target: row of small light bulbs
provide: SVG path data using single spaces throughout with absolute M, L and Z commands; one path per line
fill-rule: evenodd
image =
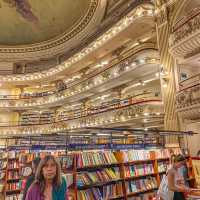
M 90 122 L 84 123 L 86 122 L 81 123 L 73 124 L 68 127 L 59 127 L 59 124 L 58 127 L 46 127 L 44 128 L 40 127 L 39 129 L 27 128 L 27 127 L 23 129 L 21 126 L 19 130 L 9 130 L 11 129 L 5 130 L 1 130 L 0 133 L 1 135 L 18 134 L 22 134 L 26 135 L 33 134 L 39 134 L 52 133 L 66 131 L 70 131 L 82 128 L 93 127 L 101 125 L 108 125 L 114 123 L 121 123 L 126 122 L 132 119 L 135 119 L 143 117 L 157 116 L 161 116 L 163 114 L 161 113 L 158 112 L 154 113 L 145 113 L 141 115 L 137 114 L 134 115 L 136 116 L 127 116 L 115 117 L 117 118 L 112 117 L 109 119 L 104 119 L 94 122 Z M 32 128 L 34 126 L 33 124 Z
M 71 77 L 64 80 L 65 83 L 68 84 L 74 81 L 82 78 L 83 74 L 78 74 L 76 75 L 75 75 Z M 102 61 L 96 64 L 92 67 L 90 68 L 93 69 L 101 68 L 107 65 L 108 63 L 109 65 L 109 61 L 107 60 L 103 60 L 105 61 Z
M 133 23 L 137 18 L 140 18 L 144 16 L 153 16 L 155 11 L 151 10 L 145 10 L 141 11 L 140 9 L 140 12 L 133 12 L 129 15 L 125 17 L 95 41 L 90 44 L 85 48 L 78 53 L 73 56 L 68 60 L 64 63 L 57 66 L 47 71 L 44 71 L 40 73 L 36 73 L 24 75 L 16 75 L 0 76 L 1 81 L 3 82 L 28 81 L 37 80 L 49 77 L 54 75 L 64 70 L 82 59 L 86 56 L 93 52 L 102 46 L 111 39 Z
M 117 118 L 112 117 L 109 119 L 103 119 L 102 117 L 102 120 L 97 120 L 94 122 L 82 123 L 84 124 L 79 123 L 72 125 L 69 126 L 69 128 L 70 130 L 82 128 L 93 127 L 101 125 L 108 125 L 114 123 L 121 123 L 126 122 L 130 120 L 136 118 L 134 119 L 138 118 L 152 116 L 159 116 L 162 114 L 158 112 L 156 113 L 144 113 L 143 115 L 135 114 L 135 116 L 128 115 L 128 116 L 123 115 L 120 117 L 115 117 Z
M 22 101 L 24 102 L 17 102 L 20 100 L 16 100 L 17 104 L 13 104 L 13 100 L 11 106 L 9 101 L 5 101 L 1 102 L 0 106 L 7 107 L 28 107 L 37 106 L 54 103 L 66 99 L 64 98 L 70 97 L 76 94 L 87 91 L 88 90 L 95 87 L 96 86 L 102 84 L 107 81 L 117 77 L 120 76 L 120 73 L 115 73 L 117 72 L 113 71 L 113 76 L 112 76 L 107 79 L 102 79 L 101 76 L 95 77 L 93 83 L 92 83 L 88 85 L 88 84 L 84 87 L 79 86 L 79 89 L 72 91 L 68 91 L 65 93 L 62 91 L 63 94 L 59 96 L 53 96 L 56 94 L 52 94 L 48 95 L 52 98 L 48 98 L 48 96 L 35 98 L 32 99 L 36 102 L 30 102 L 24 103 L 25 100 Z M 154 58 L 150 59 L 146 59 L 142 58 L 143 59 L 140 59 L 131 63 L 131 64 L 126 66 L 125 69 L 126 71 L 133 70 L 131 69 L 137 65 L 137 63 L 142 65 L 143 64 L 150 62 L 154 62 L 157 60 Z M 29 99 L 27 100 L 29 101 L 31 100 Z M 37 101 L 38 100 L 40 101 Z

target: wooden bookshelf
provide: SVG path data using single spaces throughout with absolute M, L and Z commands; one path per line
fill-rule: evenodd
M 159 186 L 161 179 L 162 174 L 166 171 L 159 171 L 159 167 L 160 163 L 165 162 L 169 162 L 169 157 L 158 157 L 158 153 L 154 151 L 149 151 L 149 155 L 148 158 L 142 159 L 142 157 L 138 158 L 135 160 L 131 159 L 127 159 L 127 151 L 96 150 L 94 151 L 90 150 L 92 151 L 87 153 L 95 152 L 99 152 L 104 153 L 109 152 L 113 155 L 116 160 L 113 160 L 113 162 L 106 162 L 105 159 L 107 156 L 104 157 L 95 155 L 95 159 L 97 159 L 99 164 L 95 165 L 93 159 L 92 163 L 94 164 L 89 164 L 93 157 L 87 157 L 88 161 L 80 166 L 80 156 L 81 152 L 69 152 L 66 154 L 58 153 L 57 151 L 56 156 L 61 159 L 62 157 L 72 159 L 70 166 L 63 164 L 62 171 L 69 174 L 73 177 L 73 182 L 69 189 L 69 193 L 70 199 L 75 200 L 81 200 L 78 196 L 80 191 L 81 192 L 93 189 L 98 189 L 102 191 L 106 187 L 105 191 L 113 187 L 118 183 L 122 189 L 122 193 L 111 196 L 107 199 L 111 200 L 120 199 L 127 200 L 131 197 L 136 196 L 140 194 L 149 193 L 155 191 Z M 101 171 L 112 169 L 117 167 L 117 171 L 119 178 L 115 179 L 105 179 L 105 181 L 97 182 L 99 181 L 89 184 L 81 185 L 83 186 L 78 185 L 78 180 L 79 174 L 84 173 L 94 173 L 98 171 L 103 172 Z M 139 190 L 135 192 L 129 192 L 126 186 L 132 182 L 143 180 L 145 184 L 145 180 L 152 180 L 156 180 L 156 187 L 148 188 L 143 190 Z M 16 171 L 20 170 L 20 166 L 9 170 L 9 164 L 7 164 L 6 175 L 6 184 L 5 195 L 19 194 L 22 188 L 18 189 L 9 190 L 6 185 L 11 182 L 17 182 L 22 179 L 22 177 L 10 179 L 8 177 L 8 171 Z M 147 168 L 143 174 L 135 175 L 127 176 L 127 168 L 134 167 L 134 169 L 139 170 L 141 166 L 147 167 Z M 13 162 L 19 161 L 19 155 L 15 158 L 7 158 L 8 163 Z M 29 152 L 29 153 L 32 159 L 36 156 L 34 152 Z M 189 167 L 192 171 L 192 164 L 190 158 L 188 163 L 190 163 Z M 30 165 L 31 160 L 28 159 L 27 165 L 31 166 Z M 100 157 L 104 160 L 102 163 L 98 160 Z M 39 155 L 44 157 L 44 151 Z M 129 150 L 132 151 L 138 151 L 136 150 Z M 86 157 L 83 156 L 81 159 Z M 191 173 L 191 178 L 193 178 L 192 175 Z
M 20 185 L 19 183 L 21 179 L 19 171 L 20 170 L 19 165 L 19 157 L 18 153 L 14 152 L 16 153 L 10 157 L 11 156 L 9 155 L 13 153 L 12 151 L 8 151 L 7 164 L 6 172 L 5 189 L 4 194 L 5 200 L 7 196 L 16 196 L 20 194 L 21 190 Z M 17 198 L 12 198 L 15 199 Z
M 109 198 L 109 200 L 121 199 L 128 200 L 128 197 L 135 196 L 139 194 L 146 193 L 154 191 L 158 188 L 159 185 L 161 180 L 160 173 L 158 170 L 158 162 L 163 159 L 161 158 L 156 159 L 156 155 L 155 152 L 151 151 L 150 153 L 150 157 L 149 159 L 141 160 L 129 161 L 125 161 L 124 157 L 124 153 L 121 151 L 113 152 L 113 153 L 117 161 L 117 163 L 111 164 L 113 163 L 102 165 L 91 165 L 79 167 L 77 167 L 77 157 L 76 157 L 73 170 L 74 170 L 73 177 L 74 175 L 74 181 L 73 185 L 71 189 L 74 193 L 74 200 L 79 200 L 78 196 L 78 192 L 84 190 L 94 188 L 101 188 L 105 186 L 121 182 L 123 187 L 123 194 L 112 197 Z M 120 172 L 120 179 L 118 180 L 113 180 L 82 186 L 81 187 L 77 186 L 77 174 L 84 171 L 88 170 L 88 173 L 93 172 L 100 169 L 102 170 L 105 168 L 110 168 L 112 167 L 118 167 Z M 143 179 L 148 178 L 150 177 L 154 177 L 156 181 L 156 186 L 148 189 L 146 190 L 140 190 L 136 192 L 134 192 L 128 193 L 126 186 L 126 182 L 133 181 L 137 179 Z M 152 166 L 153 172 L 135 176 L 126 177 L 125 175 L 125 171 L 127 166 L 135 166 L 140 165 L 143 164 L 151 164 Z M 169 158 L 165 158 L 162 160 L 169 160 Z

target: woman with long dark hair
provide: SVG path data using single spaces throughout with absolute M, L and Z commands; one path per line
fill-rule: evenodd
M 31 186 L 28 191 L 26 196 L 26 200 L 66 200 L 67 196 L 66 192 L 67 186 L 65 179 L 61 175 L 61 170 L 60 163 L 56 160 L 54 156 L 50 155 L 48 155 L 43 159 L 41 160 L 36 172 L 35 179 L 34 183 Z

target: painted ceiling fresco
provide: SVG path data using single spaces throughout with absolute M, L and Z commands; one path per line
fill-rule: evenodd
M 2 46 L 6 45 L 7 46 L 23 45 L 39 43 L 45 41 L 49 40 L 67 31 L 68 32 L 78 23 L 82 20 L 85 15 L 86 15 L 90 5 L 90 0 L 0 0 L 0 45 Z

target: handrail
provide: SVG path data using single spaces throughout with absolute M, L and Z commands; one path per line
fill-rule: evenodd
M 195 74 L 197 75 L 194 75 L 188 78 L 188 79 L 183 80 L 178 84 L 182 84 L 182 83 L 187 81 L 191 79 L 199 76 L 200 78 L 200 74 Z
M 173 33 L 175 32 L 187 23 L 192 19 L 199 15 L 200 13 L 200 7 L 194 9 L 189 13 L 191 14 L 187 15 L 183 17 L 177 22 L 175 24 L 172 29 L 172 33 Z M 181 24 L 182 19 L 183 21 Z M 185 21 L 184 19 L 186 17 Z M 180 22 L 180 26 L 179 24 Z
M 149 49 L 151 49 L 155 50 L 155 48 L 152 48 L 148 47 L 138 51 L 131 55 L 126 57 L 119 61 L 110 65 L 110 66 L 99 71 L 97 68 L 96 73 L 92 72 L 91 71 L 90 76 L 87 77 L 78 82 L 75 79 L 74 83 L 76 84 L 70 84 L 70 86 L 63 88 L 65 89 L 57 90 L 51 90 L 39 93 L 35 93 L 36 95 L 37 96 L 29 95 L 31 96 L 21 95 L 0 95 L 0 100 L 22 100 L 38 98 L 49 96 L 62 92 L 75 86 L 79 85 L 88 80 L 93 78 L 110 69 L 115 67 L 119 64 L 123 62 L 124 62 L 132 57 L 139 52 L 142 51 Z M 12 99 L 5 98 L 1 98 L 3 96 L 13 97 L 17 97 L 16 98 Z M 73 83 L 72 81 L 71 83 Z M 75 83 L 76 82 L 78 83 Z
M 179 83 L 180 88 L 181 87 L 184 87 L 184 83 L 186 83 L 190 81 L 193 81 L 185 85 L 188 86 L 186 88 L 190 87 L 199 83 L 200 81 L 200 74 L 195 74 L 197 75 L 192 76 L 187 79 L 184 80 Z M 178 91 L 181 91 L 185 89 L 185 88 L 182 89 Z M 194 81 L 191 80 L 195 79 L 194 80 Z
M 200 85 L 200 83 L 197 83 L 197 84 L 187 87 L 179 91 L 178 94 L 179 94 L 184 91 L 197 86 Z
M 4 127 L 26 127 L 31 125 L 33 126 L 42 125 L 57 124 L 63 122 L 71 121 L 72 120 L 81 118 L 89 116 L 94 116 L 92 115 L 100 114 L 106 112 L 120 109 L 135 105 L 147 103 L 158 102 L 163 102 L 160 100 L 151 99 L 147 100 L 139 100 L 141 101 L 132 102 L 128 104 L 124 105 L 118 104 L 118 106 L 114 108 L 109 108 L 111 109 L 106 110 L 96 113 L 92 113 L 88 115 L 79 117 L 73 117 L 66 120 L 66 119 L 61 120 L 57 121 L 50 123 L 52 122 L 40 124 L 34 124 L 18 125 L 20 124 L 9 126 L 11 125 L 8 125 L 0 126 L 1 128 Z M 130 100 L 130 98 L 129 98 L 126 100 Z

